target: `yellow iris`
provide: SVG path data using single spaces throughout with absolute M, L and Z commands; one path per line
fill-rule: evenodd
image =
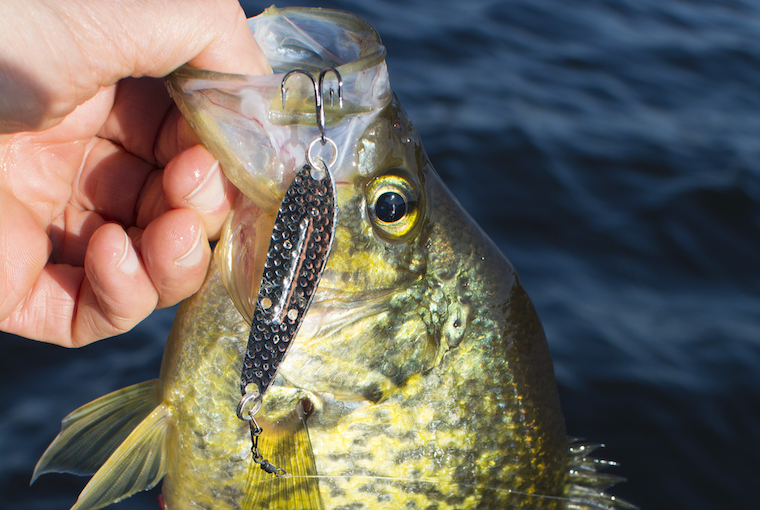
M 369 217 L 376 231 L 385 239 L 391 241 L 405 240 L 416 232 L 415 226 L 420 223 L 421 215 L 421 199 L 419 186 L 404 170 L 392 169 L 378 176 L 367 184 L 366 194 Z

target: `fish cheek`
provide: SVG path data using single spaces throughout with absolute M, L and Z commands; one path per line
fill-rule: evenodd
M 378 349 L 377 358 L 381 363 L 376 369 L 391 380 L 395 387 L 400 387 L 413 376 L 424 373 L 433 367 L 436 361 L 438 349 L 437 339 L 427 331 L 427 327 L 424 322 L 420 321 L 411 324 L 406 324 L 405 326 L 414 328 L 414 332 L 404 332 L 401 336 L 392 338 Z

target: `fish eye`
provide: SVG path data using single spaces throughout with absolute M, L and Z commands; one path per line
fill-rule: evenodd
M 367 186 L 367 202 L 369 217 L 376 231 L 384 238 L 391 241 L 404 239 L 412 232 L 419 219 L 419 188 L 415 181 L 399 170 L 390 170 L 372 180 Z
M 392 223 L 400 220 L 406 215 L 406 203 L 403 197 L 397 193 L 388 190 L 379 196 L 375 204 L 375 212 L 378 220 L 387 223 Z

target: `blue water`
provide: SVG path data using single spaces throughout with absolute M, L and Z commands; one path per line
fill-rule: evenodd
M 755 496 L 760 467 L 760 104 L 760 1 L 592 0 L 466 0 L 364 0 L 304 3 L 354 11 L 375 25 L 386 44 L 393 88 L 413 120 L 440 175 L 514 263 L 541 316 L 553 354 L 568 433 L 607 444 L 604 455 L 623 464 L 614 471 L 629 479 L 612 491 L 646 509 L 757 509 Z M 14 338 L 2 338 L 0 366 L 0 509 L 67 509 L 85 482 L 73 476 L 45 476 L 29 489 L 28 480 L 37 458 L 57 432 L 62 415 L 106 392 L 156 376 L 172 311 L 162 311 L 125 336 L 73 352 Z M 156 491 L 117 504 L 116 509 L 156 508 Z M 254 14 L 267 5 L 247 2 L 248 13 Z

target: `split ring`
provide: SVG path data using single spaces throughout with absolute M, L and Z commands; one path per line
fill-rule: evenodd
M 236 412 L 239 419 L 246 421 L 254 421 L 254 416 L 260 409 L 262 405 L 262 398 L 257 388 L 256 390 L 246 393 L 241 399 L 238 404 Z M 246 411 L 247 406 L 250 408 Z
M 310 144 L 307 150 L 306 155 L 307 162 L 311 167 L 321 168 L 315 162 L 321 162 L 324 166 L 324 170 L 333 167 L 337 160 L 338 152 L 335 142 L 328 138 L 324 138 L 324 143 L 321 138 L 315 138 Z M 332 151 L 328 163 L 322 153 L 323 153 L 328 145 Z M 318 150 L 314 150 L 319 141 L 320 146 Z

